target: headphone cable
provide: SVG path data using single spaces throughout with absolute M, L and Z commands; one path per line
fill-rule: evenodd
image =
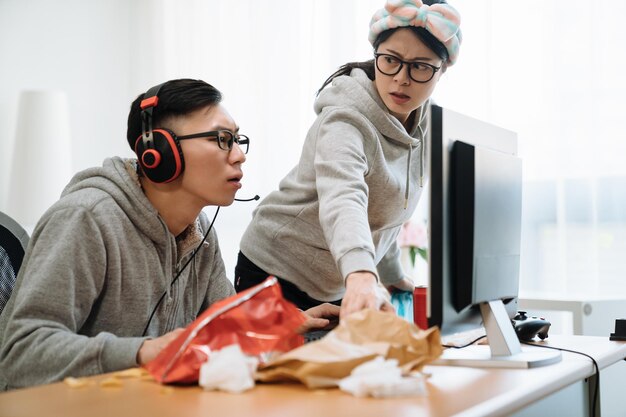
M 218 205 L 216 211 L 207 231 L 199 244 L 194 251 L 191 256 L 177 274 L 170 284 L 170 288 L 172 287 L 192 260 L 194 259 L 197 253 L 207 238 L 212 228 L 220 209 Z M 167 294 L 167 289 L 159 299 L 152 311 L 150 315 L 147 323 L 142 333 L 142 337 L 146 336 L 149 326 L 159 306 Z

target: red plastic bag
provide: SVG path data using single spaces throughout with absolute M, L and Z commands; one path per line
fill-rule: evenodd
M 153 360 L 144 366 L 160 383 L 194 383 L 198 381 L 200 366 L 207 361 L 212 351 L 234 344 L 239 344 L 245 354 L 256 356 L 262 364 L 267 362 L 273 354 L 286 352 L 302 345 L 305 340 L 295 331 L 307 320 L 293 304 L 284 299 L 276 278 L 270 276 L 263 283 L 214 304 L 205 311 Z

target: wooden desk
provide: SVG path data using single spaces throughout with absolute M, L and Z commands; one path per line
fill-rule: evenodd
M 549 366 L 526 370 L 485 369 L 441 366 L 426 366 L 425 371 L 432 374 L 427 383 L 429 395 L 421 398 L 385 399 L 357 398 L 336 389 L 311 391 L 298 384 L 257 385 L 254 389 L 240 395 L 204 391 L 198 387 L 164 387 L 152 381 L 125 378 L 122 387 L 105 388 L 95 384 L 81 388 L 71 388 L 63 383 L 58 383 L 0 394 L 0 416 L 7 417 L 36 416 L 92 417 L 127 416 L 226 416 L 307 416 L 315 417 L 348 416 L 368 417 L 393 416 L 487 416 L 508 415 L 593 374 L 593 364 L 584 356 L 563 352 L 563 362 Z M 550 336 L 550 345 L 581 351 L 594 356 L 602 369 L 626 356 L 626 342 L 610 342 L 608 338 L 577 336 Z M 107 376 L 92 377 L 96 383 Z

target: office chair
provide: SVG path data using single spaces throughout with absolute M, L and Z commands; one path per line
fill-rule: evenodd
M 16 277 L 21 266 L 26 248 L 28 244 L 29 237 L 26 231 L 14 220 L 4 213 L 0 212 L 0 315 L 8 301 L 14 286 Z

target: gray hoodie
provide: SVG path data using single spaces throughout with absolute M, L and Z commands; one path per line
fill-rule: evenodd
M 195 258 L 174 284 L 170 285 L 175 275 L 200 242 L 209 224 L 204 214 L 177 239 L 169 232 L 164 221 L 142 191 L 135 170 L 135 160 L 106 159 L 102 167 L 88 169 L 77 174 L 65 189 L 60 200 L 45 213 L 35 228 L 11 299 L 0 317 L 0 390 L 58 381 L 67 376 L 78 377 L 114 371 L 135 366 L 138 349 L 145 338 L 142 333 L 150 315 L 162 295 L 166 294 L 150 323 L 147 335 L 155 337 L 188 324 L 212 303 L 235 293 L 226 276 L 214 229 Z
M 391 285 L 403 278 L 396 239 L 402 223 L 410 218 L 419 200 L 424 171 L 423 124 L 418 119 L 408 133 L 399 121 L 391 115 L 378 94 L 373 83 L 361 69 L 354 69 L 350 75 L 336 78 L 331 85 L 321 92 L 314 106 L 318 116 L 307 135 L 299 162 L 279 184 L 279 190 L 271 193 L 259 204 L 241 242 L 241 252 L 263 270 L 293 283 L 313 298 L 324 301 L 341 299 L 345 291 L 345 279 L 350 272 L 371 270 L 384 284 Z

